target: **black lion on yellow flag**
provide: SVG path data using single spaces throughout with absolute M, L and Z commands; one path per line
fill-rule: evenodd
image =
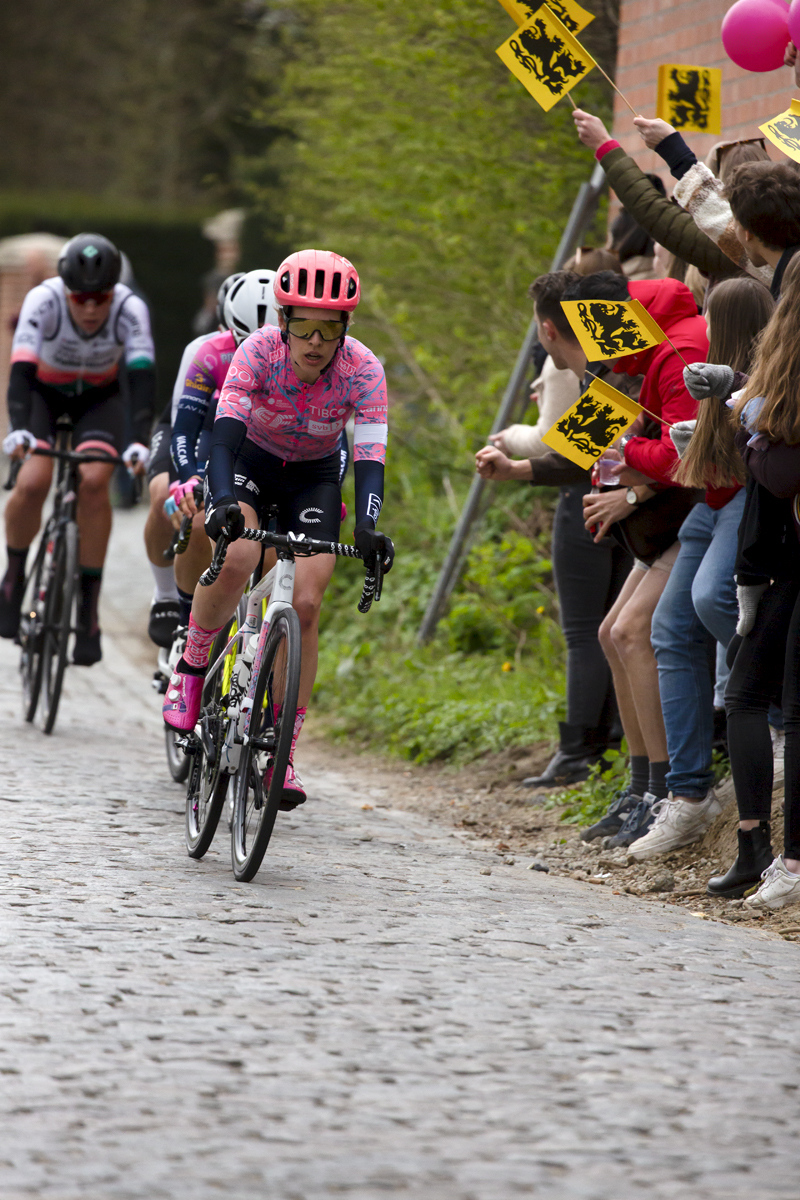
M 601 401 L 590 393 L 586 393 L 556 426 L 556 430 L 579 451 L 585 454 L 596 456 L 613 442 L 630 422 L 630 418 L 618 412 L 609 404 Z
M 577 309 L 581 323 L 588 334 L 596 343 L 605 357 L 623 356 L 648 348 L 652 343 L 643 337 L 635 319 L 628 312 L 625 304 L 605 301 L 591 301 L 578 304 Z
M 768 123 L 768 129 L 773 141 L 796 159 L 800 152 L 800 117 L 790 113 L 786 113 Z
M 689 126 L 695 129 L 708 129 L 712 101 L 709 73 L 698 68 L 687 68 L 673 67 L 669 74 L 669 86 L 667 97 L 671 113 L 671 122 L 677 130 Z
M 554 95 L 560 96 L 573 79 L 582 77 L 588 65 L 577 59 L 562 38 L 551 33 L 542 18 L 537 18 L 532 25 L 521 30 L 517 39 L 510 41 L 510 47 L 520 64 L 535 76 L 544 87 Z

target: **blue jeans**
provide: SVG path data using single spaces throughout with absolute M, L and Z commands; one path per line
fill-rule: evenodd
M 726 647 L 734 634 L 738 615 L 734 574 L 738 531 L 746 495 L 742 488 L 722 510 L 713 510 L 705 503 L 696 504 L 679 530 L 680 552 L 653 616 L 651 639 L 658 666 L 660 694 L 670 762 L 667 784 L 672 794 L 702 799 L 714 781 L 711 769 L 716 643 Z

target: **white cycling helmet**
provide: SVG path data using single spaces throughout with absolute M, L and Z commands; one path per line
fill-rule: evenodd
M 224 303 L 228 293 L 234 284 L 240 279 L 244 278 L 244 272 L 236 272 L 226 277 L 221 284 L 217 292 L 216 313 L 216 320 L 218 325 L 225 325 L 224 312 Z
M 231 287 L 224 301 L 223 319 L 238 345 L 248 336 L 266 324 L 279 326 L 278 312 L 273 291 L 273 281 L 277 275 L 275 271 L 264 269 L 248 272 Z

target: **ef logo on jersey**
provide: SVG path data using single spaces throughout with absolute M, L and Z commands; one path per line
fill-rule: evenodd
M 321 517 L 323 513 L 323 510 L 315 507 L 308 507 L 301 511 L 299 515 L 299 520 L 302 522 L 312 524 L 317 524 L 321 523 Z M 308 514 L 320 514 L 317 516 L 312 516 Z

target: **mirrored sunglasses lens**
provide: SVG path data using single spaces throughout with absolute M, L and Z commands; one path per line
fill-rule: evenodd
M 332 321 L 297 318 L 289 318 L 289 330 L 292 334 L 305 340 L 310 339 L 315 332 L 319 332 L 323 340 L 331 341 L 340 338 L 344 332 L 344 324 L 340 321 Z

